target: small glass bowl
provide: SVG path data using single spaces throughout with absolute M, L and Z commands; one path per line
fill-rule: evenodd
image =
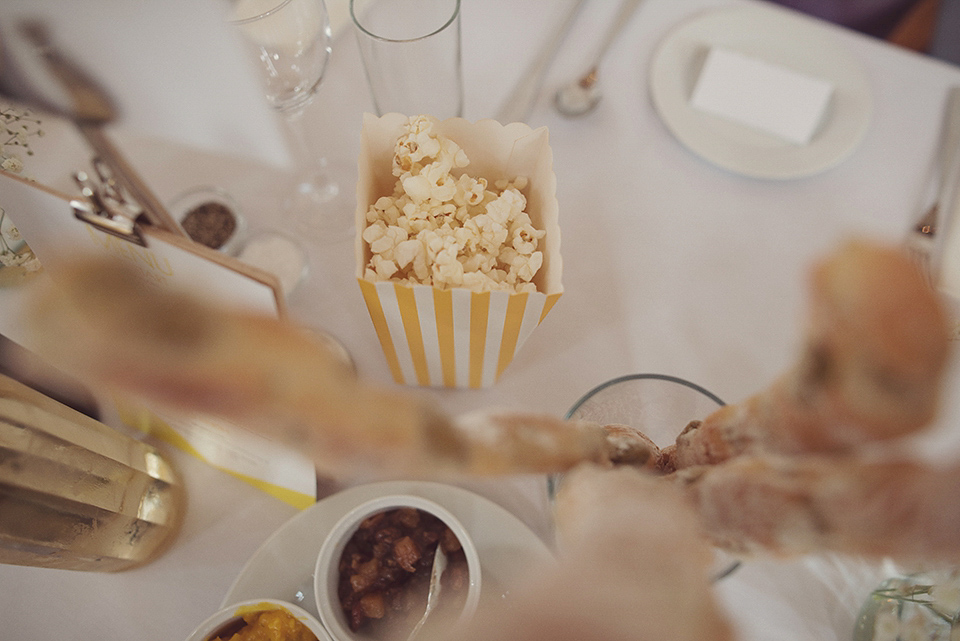
M 618 377 L 596 386 L 581 397 L 564 416 L 569 420 L 582 420 L 603 425 L 618 424 L 630 426 L 644 433 L 661 449 L 676 442 L 677 437 L 691 420 L 701 420 L 725 404 L 719 397 L 699 385 L 678 377 L 660 374 L 641 373 Z M 726 577 L 739 567 L 741 563 L 721 550 L 716 550 L 717 559 L 713 577 L 715 581 Z M 562 479 L 562 475 L 548 476 L 548 494 L 553 501 Z
M 285 296 L 291 295 L 305 279 L 309 270 L 309 262 L 305 249 L 295 240 L 286 234 L 272 230 L 265 230 L 250 234 L 237 254 L 237 258 L 247 264 L 275 275 L 279 282 Z
M 235 624 L 239 625 L 244 615 L 260 611 L 270 611 L 280 609 L 287 611 L 307 627 L 319 641 L 333 641 L 318 619 L 298 606 L 281 600 L 265 598 L 239 602 L 222 609 L 211 616 L 203 622 L 187 637 L 186 641 L 208 641 L 233 629 Z
M 469 621 L 475 613 L 481 596 L 481 565 L 478 551 L 472 537 L 452 513 L 433 501 L 415 495 L 389 495 L 368 501 L 354 508 L 337 522 L 321 546 L 318 556 L 314 574 L 314 592 L 320 619 L 334 641 L 373 641 L 377 638 L 372 635 L 351 631 L 342 609 L 338 593 L 339 577 L 339 563 L 347 544 L 357 530 L 362 521 L 375 514 L 397 508 L 410 507 L 432 514 L 444 522 L 458 539 L 465 554 L 469 578 L 465 603 L 456 623 L 462 625 Z M 441 608 L 443 597 L 441 592 Z
M 195 242 L 229 255 L 234 255 L 242 240 L 246 229 L 246 222 L 238 204 L 226 191 L 217 187 L 201 186 L 190 190 L 174 198 L 168 206 L 170 214 Z M 225 208 L 233 215 L 234 223 L 234 230 L 220 242 L 213 242 L 205 239 L 190 231 L 188 223 L 185 228 L 185 221 L 190 213 L 205 205 L 211 205 Z M 214 234 L 211 238 L 216 237 L 216 232 L 210 232 Z

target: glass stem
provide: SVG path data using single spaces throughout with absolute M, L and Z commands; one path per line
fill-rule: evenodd
M 331 223 L 329 214 L 339 190 L 337 183 L 331 179 L 326 169 L 326 158 L 310 145 L 302 109 L 283 115 L 290 135 L 293 139 L 292 144 L 297 164 L 295 184 L 283 204 L 284 215 L 298 234 L 314 238 L 330 232 Z M 344 226 L 344 232 L 348 231 L 350 227 Z
M 314 197 L 321 198 L 325 195 L 329 197 L 336 195 L 336 188 L 330 181 L 326 174 L 327 159 L 312 147 L 309 142 L 307 129 L 302 109 L 285 115 L 285 120 L 293 139 L 294 150 L 297 166 L 298 190 L 314 192 Z
M 297 170 L 300 175 L 312 173 L 312 169 L 317 165 L 316 159 L 312 149 L 307 140 L 307 129 L 304 123 L 303 110 L 297 110 L 293 112 L 283 115 L 292 139 L 294 150 L 294 159 L 296 163 Z

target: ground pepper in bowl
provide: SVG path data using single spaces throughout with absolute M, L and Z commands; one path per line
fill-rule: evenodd
M 237 220 L 233 211 L 221 202 L 209 201 L 200 204 L 188 211 L 181 220 L 181 226 L 191 239 L 213 249 L 221 249 L 235 233 L 237 228 Z
M 464 606 L 469 576 L 465 554 L 458 539 L 442 520 L 430 513 L 411 507 L 402 507 L 376 513 L 363 520 L 345 547 L 339 562 L 338 598 L 351 630 L 368 632 L 379 638 L 385 638 L 392 632 L 412 629 L 425 610 L 432 566 L 437 545 L 441 546 L 448 557 L 448 565 L 441 580 L 442 587 L 440 605 L 445 611 L 455 612 Z

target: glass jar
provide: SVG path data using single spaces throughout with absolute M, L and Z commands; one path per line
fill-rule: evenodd
M 960 637 L 960 569 L 940 569 L 887 579 L 873 590 L 861 609 L 854 632 L 854 641 L 891 641 L 921 639 L 925 641 L 957 641 Z

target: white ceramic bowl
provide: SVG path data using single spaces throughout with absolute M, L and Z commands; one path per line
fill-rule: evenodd
M 208 641 L 212 635 L 224 629 L 229 624 L 240 620 L 243 615 L 256 611 L 282 609 L 286 610 L 305 625 L 316 637 L 318 641 L 331 641 L 330 637 L 317 618 L 296 605 L 280 600 L 265 598 L 238 602 L 219 611 L 207 619 L 196 628 L 185 641 Z
M 359 632 L 352 632 L 342 610 L 338 595 L 339 561 L 347 544 L 362 521 L 373 514 L 401 507 L 411 507 L 434 515 L 446 524 L 458 539 L 465 553 L 469 577 L 465 603 L 456 625 L 466 623 L 476 612 L 481 593 L 481 571 L 479 554 L 472 538 L 460 522 L 449 511 L 433 501 L 415 495 L 391 495 L 377 498 L 358 505 L 339 520 L 321 546 L 317 560 L 314 576 L 314 586 L 317 608 L 322 622 L 334 641 L 373 641 L 377 637 Z

